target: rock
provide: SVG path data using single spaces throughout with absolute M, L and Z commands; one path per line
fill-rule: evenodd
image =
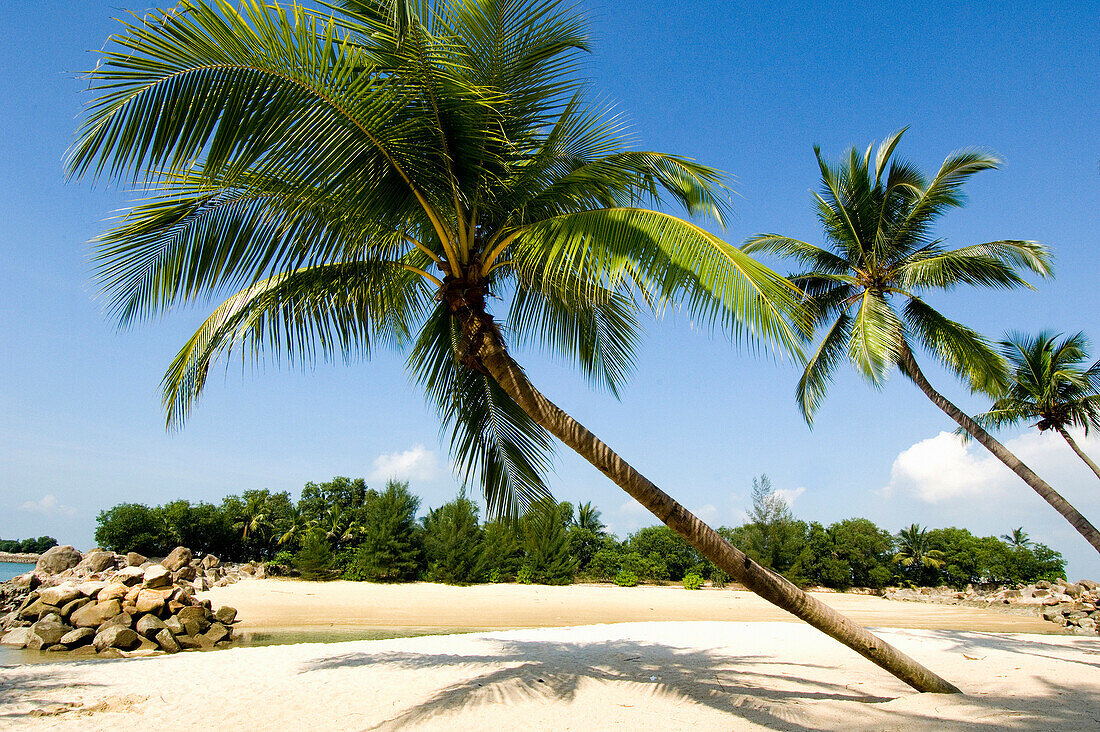
M 230 632 L 226 626 L 216 622 L 211 624 L 210 628 L 203 635 L 213 643 L 216 643 L 229 637 Z
M 1081 596 L 1083 589 L 1079 584 L 1071 583 L 1066 585 L 1063 591 L 1065 594 L 1072 598 L 1077 598 Z
M 121 651 L 116 648 L 106 648 L 106 649 L 97 653 L 97 657 L 103 659 L 115 659 L 124 657 Z
M 1052 585 L 1049 581 L 1041 580 L 1035 583 L 1035 587 L 1038 589 L 1050 589 Z
M 220 560 L 215 556 L 211 554 L 206 554 L 201 561 L 201 565 L 204 570 L 208 570 L 220 566 Z
M 31 630 L 29 626 L 15 628 L 4 635 L 0 639 L 0 644 L 22 648 L 26 646 L 31 634 Z
M 155 636 L 155 640 L 161 649 L 169 653 L 176 653 L 181 650 L 181 646 L 169 630 L 166 628 L 157 632 Z
M 115 625 L 99 631 L 93 641 L 93 645 L 97 651 L 102 652 L 110 648 L 128 650 L 139 644 L 138 634 L 129 628 Z
M 66 583 L 52 587 L 43 588 L 39 590 L 39 596 L 45 603 L 61 607 L 80 596 L 80 592 L 76 585 L 69 583 Z
M 161 563 L 164 567 L 173 572 L 190 563 L 192 559 L 191 551 L 185 547 L 177 546 Z
M 60 613 L 60 608 L 46 603 L 40 598 L 36 598 L 18 611 L 18 616 L 22 619 L 26 620 L 37 619 L 52 612 Z
M 165 596 L 161 591 L 150 589 L 142 589 L 137 596 L 135 604 L 138 613 L 149 613 L 159 611 L 165 605 Z
M 1089 580 L 1080 580 L 1077 584 L 1091 592 L 1100 589 L 1100 582 Z
M 164 621 L 166 627 L 172 634 L 177 636 L 185 634 L 184 628 L 178 617 L 174 615 L 172 615 Z
M 98 580 L 91 580 L 80 583 L 77 587 L 81 594 L 88 597 L 94 597 L 103 589 L 108 586 L 109 582 Z
M 143 581 L 145 570 L 141 567 L 129 566 L 115 573 L 112 581 L 121 583 L 127 586 L 133 586 Z
M 79 597 L 62 606 L 60 614 L 64 617 L 69 617 L 74 611 L 87 604 L 94 602 L 93 598 L 85 597 Z
M 163 588 L 171 586 L 173 582 L 172 576 L 169 570 L 162 566 L 158 565 L 153 565 L 146 569 L 143 576 L 142 583 L 145 587 L 153 589 Z
M 237 610 L 230 606 L 221 606 L 214 614 L 215 620 L 226 625 L 232 624 L 236 618 Z
M 167 606 L 169 612 L 174 614 L 178 612 L 186 606 L 185 604 L 176 600 L 170 600 Z
M 146 557 L 136 552 L 129 552 L 126 556 L 126 560 L 129 567 L 138 567 L 148 561 Z
M 58 644 L 61 638 L 73 629 L 63 623 L 59 615 L 51 614 L 30 626 L 30 634 L 26 643 L 27 648 L 33 650 L 41 650 L 53 645 Z
M 59 643 L 70 648 L 82 646 L 90 643 L 96 634 L 95 630 L 89 627 L 85 627 L 75 629 L 67 633 L 60 638 Z
M 116 625 L 122 627 L 132 627 L 133 623 L 133 614 L 126 611 L 126 607 L 124 605 L 121 612 L 105 621 L 99 626 L 99 630 L 103 630 L 105 627 L 114 626 Z
M 254 564 L 248 563 L 243 565 L 239 568 L 241 572 L 250 576 L 254 574 L 256 570 Z
M 114 552 L 101 550 L 96 549 L 91 551 L 86 554 L 77 566 L 80 569 L 84 569 L 90 572 L 102 572 L 106 570 L 115 568 L 116 564 L 116 556 Z
M 195 567 L 190 565 L 187 565 L 182 567 L 177 571 L 173 573 L 173 576 L 176 581 L 192 581 L 197 575 L 197 571 Z
M 97 593 L 96 598 L 98 602 L 104 602 L 112 600 L 117 600 L 122 601 L 126 596 L 130 589 L 124 584 L 113 582 L 102 589 Z
M 46 652 L 67 652 L 69 649 L 65 646 L 60 644 L 56 644 L 49 647 L 42 649 Z
M 83 606 L 74 612 L 69 620 L 75 627 L 98 627 L 107 620 L 121 613 L 121 604 L 116 598 L 107 601 Z
M 200 635 L 194 635 L 184 634 L 176 637 L 176 639 L 182 649 L 202 649 L 204 645 L 198 640 L 204 636 Z
M 78 565 L 82 559 L 82 554 L 70 545 L 52 547 L 40 556 L 35 566 L 35 572 L 49 576 L 57 574 Z
M 187 628 L 189 623 L 194 623 L 199 629 L 199 633 L 204 632 L 208 629 L 210 625 L 205 608 L 192 606 L 184 608 L 177 613 L 178 620 Z M 190 632 L 187 634 L 196 634 Z
M 37 575 L 32 571 L 17 576 L 10 580 L 11 584 L 18 589 L 28 589 L 32 590 L 40 584 L 40 581 Z
M 136 626 L 136 631 L 142 636 L 148 638 L 153 638 L 162 630 L 167 630 L 166 624 L 154 615 L 148 614 L 138 619 Z

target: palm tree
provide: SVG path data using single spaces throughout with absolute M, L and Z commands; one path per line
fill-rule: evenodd
M 277 542 L 280 546 L 297 544 L 308 532 L 316 526 L 316 521 L 311 519 L 297 506 L 292 506 L 284 520 L 278 528 L 280 533 Z
M 597 536 L 604 535 L 606 526 L 601 520 L 601 512 L 589 502 L 582 504 L 578 501 L 577 508 L 577 516 L 574 523 L 577 528 L 590 531 Z
M 319 520 L 316 525 L 323 533 L 326 539 L 334 549 L 339 549 L 351 542 L 363 532 L 363 526 L 348 512 L 343 511 L 339 505 L 333 505 L 328 510 Z
M 1033 543 L 1026 532 L 1024 532 L 1022 527 L 1018 527 L 1009 534 L 1002 535 L 1000 538 L 1006 542 L 1011 548 L 1018 549 L 1030 547 Z
M 242 542 L 247 542 L 251 539 L 253 543 L 263 544 L 273 526 L 271 519 L 266 495 L 261 492 L 257 491 L 246 495 L 246 500 L 242 506 L 237 520 L 233 523 L 233 527 L 241 533 Z
M 890 159 L 904 129 L 882 141 L 872 162 L 873 144 L 861 155 L 854 147 L 838 167 L 831 167 L 814 148 L 822 179 L 822 189 L 814 198 L 829 246 L 825 248 L 778 234 L 754 234 L 741 248 L 748 253 L 771 252 L 791 257 L 809 270 L 791 278 L 805 293 L 804 303 L 814 330 L 826 329 L 823 338 L 809 358 L 797 388 L 798 405 L 809 424 L 826 393 L 836 367 L 846 356 L 868 382 L 880 387 L 894 365 L 955 422 L 1034 489 L 1100 552 L 1100 532 L 1058 493 L 977 423 L 932 387 L 919 367 L 912 349 L 920 345 L 973 388 L 996 392 L 1005 386 L 1005 364 L 987 340 L 973 330 L 944 316 L 925 302 L 924 292 L 970 285 L 1005 289 L 1030 286 L 1017 271 L 1025 269 L 1045 277 L 1051 273 L 1048 250 L 1033 241 L 1005 240 L 950 249 L 932 235 L 932 225 L 946 210 L 963 205 L 962 183 L 978 172 L 999 167 L 999 159 L 983 152 L 965 151 L 950 155 L 930 182 L 910 163 Z
M 1081 427 L 1087 436 L 1090 427 L 1100 427 L 1100 360 L 1088 367 L 1088 341 L 1081 332 L 1057 341 L 1058 335 L 1045 331 L 1034 337 L 1013 333 L 1000 344 L 1002 353 L 1010 366 L 1010 379 L 1006 390 L 997 397 L 990 410 L 973 417 L 976 423 L 991 429 L 1037 419 L 1035 426 L 1041 431 L 1055 429 L 1099 479 L 1100 468 L 1075 442 L 1068 431 L 1069 427 Z
M 450 430 L 452 453 L 467 475 L 480 478 L 491 515 L 518 515 L 525 505 L 544 499 L 553 436 L 580 454 L 742 584 L 846 644 L 922 691 L 955 692 L 956 688 L 738 551 L 539 392 L 511 356 L 506 341 L 536 343 L 576 363 L 589 380 L 616 392 L 632 369 L 641 311 L 682 305 L 699 321 L 718 324 L 734 338 L 796 352 L 797 298 L 790 283 L 700 226 L 651 208 L 669 202 L 719 226 L 726 209 L 723 176 L 709 168 L 672 155 L 630 150 L 622 140 L 620 122 L 586 102 L 576 69 L 587 43 L 577 11 L 555 0 L 440 2 L 345 0 L 343 13 L 334 19 L 274 5 L 186 2 L 125 29 L 90 77 L 95 98 L 69 158 L 72 175 L 131 175 L 149 190 L 98 243 L 99 284 L 124 324 L 215 293 L 236 292 L 215 309 L 171 364 L 162 384 L 168 424 L 179 425 L 202 390 L 212 363 L 238 346 L 257 359 L 270 352 L 296 360 L 364 356 L 378 342 L 410 347 L 408 365 Z M 499 321 L 490 303 L 511 302 Z
M 899 531 L 896 541 L 897 551 L 894 556 L 894 561 L 903 567 L 911 569 L 918 585 L 926 586 L 929 576 L 928 570 L 940 569 L 945 564 L 943 552 L 928 547 L 927 530 L 914 523 L 910 526 Z

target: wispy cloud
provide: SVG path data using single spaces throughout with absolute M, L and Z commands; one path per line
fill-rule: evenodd
M 54 516 L 58 515 L 71 516 L 75 515 L 75 509 L 61 503 L 54 494 L 50 493 L 45 495 L 37 501 L 26 501 L 20 506 L 21 510 L 31 512 Z
M 407 450 L 378 456 L 373 462 L 374 469 L 368 476 L 368 481 L 377 482 L 393 479 L 428 481 L 434 480 L 438 475 L 438 461 L 435 453 L 421 445 L 417 445 Z
M 775 495 L 787 503 L 788 507 L 792 506 L 797 499 L 806 492 L 807 489 L 803 486 L 792 489 L 777 489 L 773 491 Z

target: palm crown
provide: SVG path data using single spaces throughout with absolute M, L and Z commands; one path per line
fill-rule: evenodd
M 723 179 L 717 171 L 673 155 L 629 150 L 617 120 L 586 103 L 575 65 L 586 43 L 577 14 L 553 0 L 418 3 L 346 0 L 337 19 L 250 2 L 239 11 L 225 0 L 190 2 L 128 26 L 91 76 L 95 98 L 69 158 L 73 174 L 118 175 L 131 170 L 149 194 L 98 241 L 98 276 L 113 311 L 125 323 L 213 293 L 230 294 L 179 352 L 162 382 L 169 425 L 183 421 L 203 388 L 212 362 L 238 348 L 255 359 L 267 354 L 295 360 L 366 355 L 377 341 L 411 348 L 407 364 L 449 426 L 452 450 L 468 474 L 479 473 L 492 513 L 509 513 L 544 494 L 551 439 L 483 369 L 472 351 L 478 329 L 519 342 L 532 341 L 575 362 L 591 380 L 615 391 L 631 372 L 640 309 L 679 304 L 731 333 L 797 350 L 794 291 L 785 280 L 699 226 L 644 206 L 671 202 L 720 226 L 725 211 Z M 490 299 L 511 300 L 502 325 L 486 313 Z
M 748 252 L 770 252 L 789 256 L 808 269 L 791 279 L 805 291 L 805 303 L 814 331 L 825 328 L 825 334 L 809 359 L 797 391 L 799 407 L 810 422 L 824 397 L 836 365 L 846 356 L 866 379 L 879 386 L 891 367 L 902 362 L 913 342 L 922 345 L 975 388 L 1004 383 L 1003 363 L 989 342 L 975 331 L 942 315 L 923 300 L 924 292 L 966 285 L 999 288 L 1030 286 L 1017 272 L 1022 268 L 1046 276 L 1050 270 L 1048 251 L 1036 242 L 1007 240 L 950 249 L 932 234 L 932 225 L 946 210 L 963 205 L 962 185 L 972 174 L 999 166 L 998 158 L 975 150 L 951 154 L 930 181 L 908 162 L 891 159 L 904 129 L 860 154 L 854 147 L 838 167 L 828 164 L 814 147 L 822 179 L 822 191 L 814 194 L 818 216 L 825 231 L 826 248 L 776 234 L 754 235 L 741 248 Z
M 1058 341 L 1058 334 L 1044 331 L 1033 337 L 1016 333 L 1000 343 L 1002 353 L 1009 365 L 1009 383 L 988 411 L 976 416 L 975 420 L 984 426 L 996 428 L 1034 419 L 1040 432 L 1051 429 L 1061 431 L 1068 427 L 1081 427 L 1087 435 L 1089 428 L 1100 427 L 1100 361 L 1088 366 L 1088 341 L 1081 332 Z

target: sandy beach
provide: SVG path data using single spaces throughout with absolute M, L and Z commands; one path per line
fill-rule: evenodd
M 371 641 L 253 647 L 141 659 L 40 664 L 5 668 L 0 676 L 0 726 L 29 729 L 100 730 L 145 727 L 248 729 L 480 729 L 581 730 L 600 729 L 961 730 L 966 729 L 1095 730 L 1100 722 L 1100 639 L 1013 632 L 977 632 L 968 626 L 999 621 L 1001 629 L 1035 621 L 981 610 L 884 601 L 874 597 L 826 594 L 821 597 L 866 623 L 873 619 L 883 637 L 963 688 L 965 696 L 919 695 L 861 657 L 803 624 L 778 621 L 779 613 L 742 592 L 688 592 L 679 588 L 540 587 L 505 585 L 458 588 L 424 584 L 393 586 L 256 580 L 212 591 L 217 603 L 238 603 L 242 630 L 339 625 L 463 628 L 521 624 L 560 626 Z

